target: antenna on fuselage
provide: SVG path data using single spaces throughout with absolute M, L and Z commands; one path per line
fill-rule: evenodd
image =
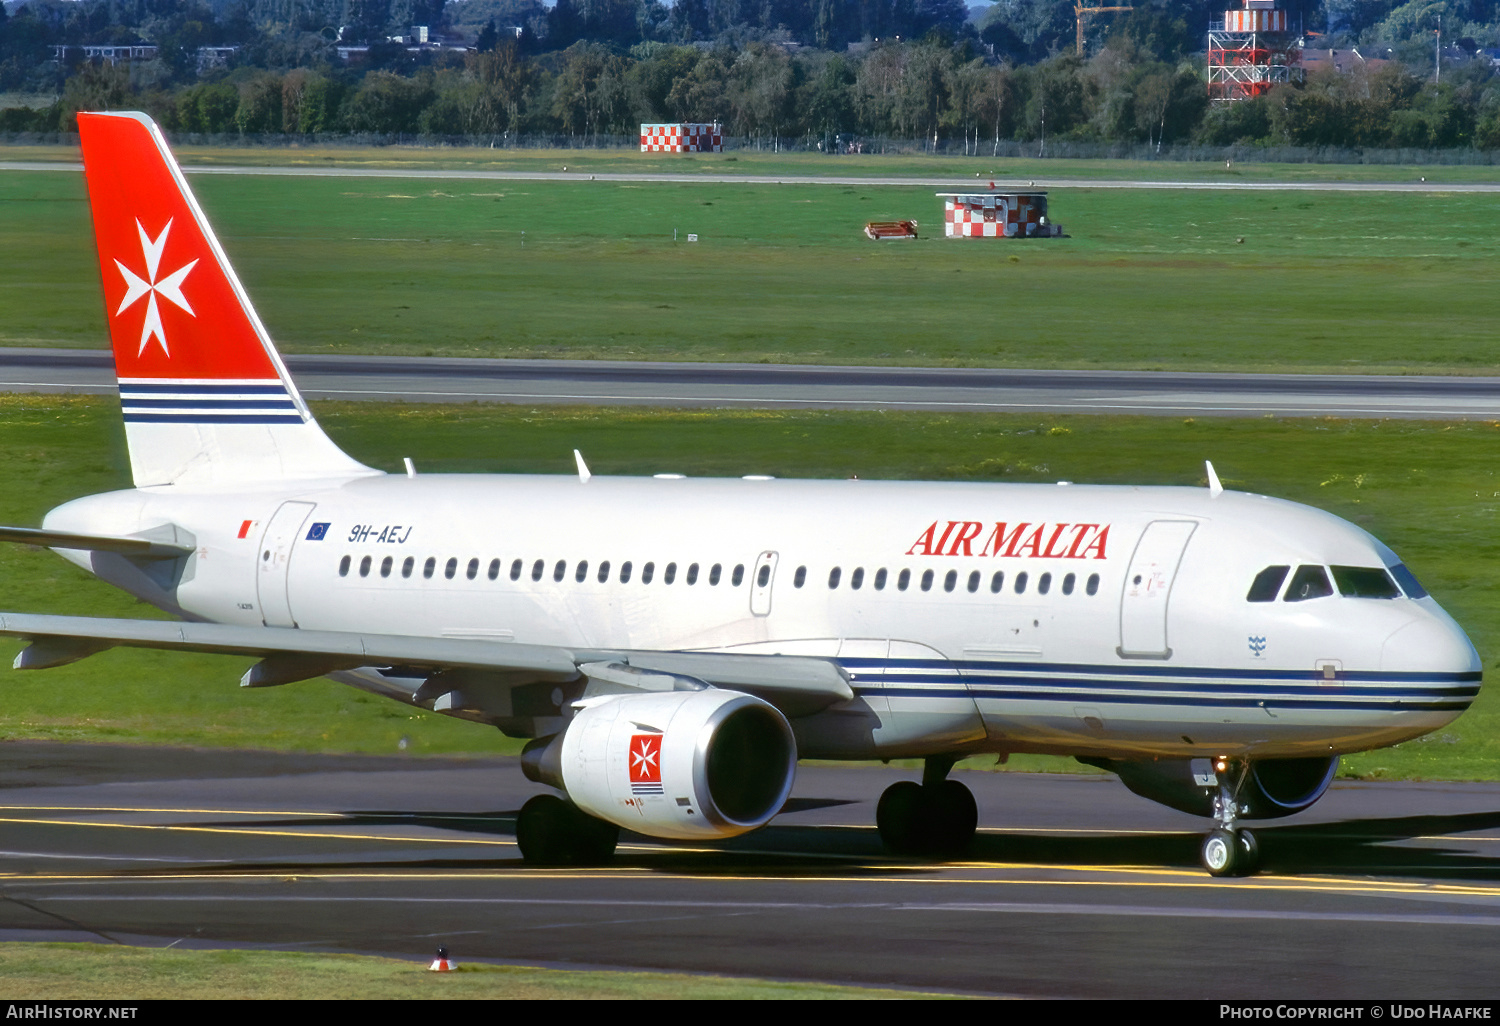
M 580 483 L 586 483 L 590 480 L 592 475 L 583 458 L 579 450 L 573 449 Z
M 1211 499 L 1219 496 L 1224 490 L 1211 461 L 1205 459 L 1205 465 Z

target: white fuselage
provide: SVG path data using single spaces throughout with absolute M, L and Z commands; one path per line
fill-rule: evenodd
M 804 757 L 881 758 L 952 752 L 1042 752 L 1112 758 L 1248 755 L 1263 757 L 1328 755 L 1391 744 L 1441 726 L 1466 708 L 1479 688 L 1479 658 L 1463 633 L 1432 598 L 1357 598 L 1336 594 L 1302 601 L 1246 601 L 1251 582 L 1268 565 L 1393 567 L 1397 557 L 1368 533 L 1327 513 L 1263 496 L 1189 488 L 717 479 L 418 475 L 275 484 L 262 491 L 149 488 L 88 497 L 51 511 L 48 529 L 119 534 L 174 524 L 196 538 L 196 551 L 172 582 L 151 582 L 121 562 L 68 551 L 74 561 L 172 611 L 215 622 L 531 643 L 594 650 L 705 650 L 814 656 L 837 660 L 850 677 L 856 700 L 792 722 Z M 408 701 L 420 682 L 371 671 L 339 678 Z

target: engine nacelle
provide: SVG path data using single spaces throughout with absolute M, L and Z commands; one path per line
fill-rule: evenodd
M 1324 794 L 1334 777 L 1338 763 L 1338 756 L 1292 759 L 1274 759 L 1253 761 L 1249 777 L 1239 795 L 1242 819 L 1270 819 L 1290 815 L 1308 808 Z M 1186 813 L 1208 817 L 1214 815 L 1213 800 L 1218 793 L 1219 781 L 1210 759 L 1163 759 L 1143 761 L 1090 760 L 1090 764 L 1115 772 L 1128 789 L 1141 796 Z
M 523 770 L 529 778 L 564 790 L 578 807 L 589 814 L 646 835 L 674 839 L 704 839 L 736 836 L 762 826 L 780 811 L 793 785 L 797 755 L 792 731 L 779 710 L 764 701 L 745 693 L 706 688 L 692 691 L 604 695 L 575 702 L 576 714 L 563 733 L 545 742 L 533 742 L 523 755 Z

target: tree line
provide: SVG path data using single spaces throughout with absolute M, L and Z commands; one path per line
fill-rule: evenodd
M 852 139 L 892 139 L 931 149 L 986 153 L 1021 139 L 1044 155 L 1049 142 L 1126 143 L 1160 148 L 1177 144 L 1500 149 L 1500 80 L 1487 60 L 1454 60 L 1439 80 L 1402 60 L 1358 61 L 1246 102 L 1210 103 L 1201 53 L 1194 53 L 1183 4 L 1146 5 L 1109 25 L 1083 57 L 1066 48 L 1040 56 L 1023 52 L 1042 37 L 1022 15 L 1052 8 L 1025 0 L 1002 0 L 1013 19 L 955 24 L 954 4 L 914 0 L 740 3 L 761 21 L 732 21 L 727 0 L 679 0 L 657 25 L 655 5 L 641 0 L 561 0 L 550 10 L 533 0 L 473 0 L 445 7 L 440 0 L 256 0 L 212 8 L 198 0 L 86 0 L 76 3 L 35 0 L 0 20 L 0 67 L 21 68 L 25 41 L 71 35 L 151 38 L 162 49 L 157 61 L 49 69 L 61 94 L 54 104 L 0 110 L 0 132 L 69 132 L 77 109 L 144 108 L 171 133 L 260 136 L 349 134 L 509 141 L 521 136 L 564 136 L 583 143 L 634 137 L 641 122 L 718 121 L 728 136 L 771 149 L 785 144 L 847 150 Z M 458 7 L 477 37 L 473 48 L 412 51 L 402 44 L 373 43 L 361 64 L 329 60 L 326 18 L 358 17 L 337 29 L 344 39 L 379 37 L 401 21 L 424 16 L 453 27 Z M 195 47 L 250 37 L 232 67 L 201 75 L 190 59 Z M 791 42 L 787 20 L 818 42 L 817 12 L 825 11 L 827 47 Z M 774 24 L 781 38 L 726 39 L 730 28 Z M 870 27 L 927 27 L 916 37 L 872 36 Z M 280 34 L 252 28 L 257 25 L 286 25 Z

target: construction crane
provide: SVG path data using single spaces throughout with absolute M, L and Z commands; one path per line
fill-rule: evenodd
M 1085 51 L 1084 28 L 1084 16 L 1100 13 L 1130 11 L 1135 8 L 1128 6 L 1111 6 L 1089 7 L 1075 4 L 1077 54 L 1081 57 Z

